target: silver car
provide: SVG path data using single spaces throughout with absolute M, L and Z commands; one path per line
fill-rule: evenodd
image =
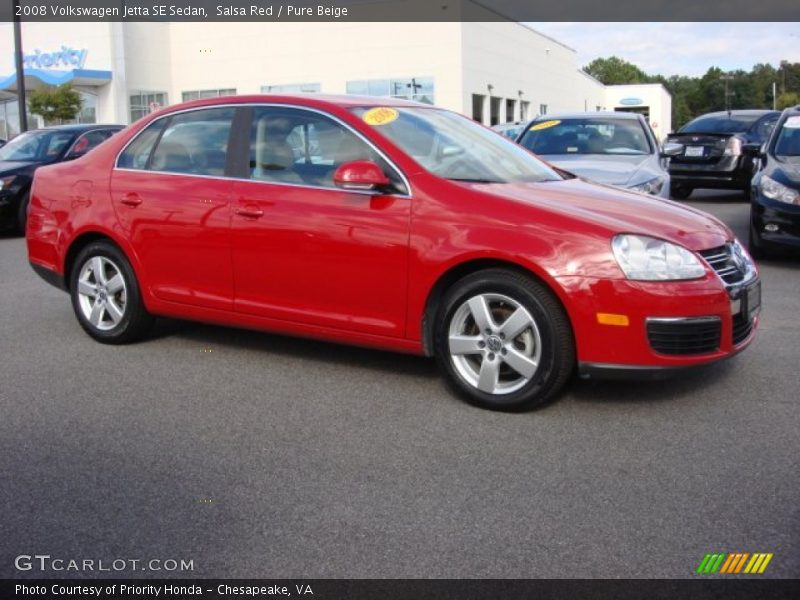
M 614 185 L 631 190 L 668 198 L 670 189 L 667 158 L 683 151 L 681 144 L 668 144 L 661 147 L 645 119 L 640 114 L 623 112 L 587 112 L 539 116 L 526 126 L 517 138 L 517 142 L 557 167 L 594 182 Z

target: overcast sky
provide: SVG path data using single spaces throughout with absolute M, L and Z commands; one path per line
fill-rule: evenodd
M 782 23 L 576 23 L 550 22 L 546 23 L 528 23 L 531 27 L 575 49 L 578 53 L 579 66 L 583 67 L 595 58 L 616 55 L 635 64 L 650 74 L 674 75 L 702 75 L 710 66 L 717 66 L 725 70 L 743 69 L 748 71 L 756 63 L 770 63 L 777 66 L 782 59 L 800 63 L 800 22 Z

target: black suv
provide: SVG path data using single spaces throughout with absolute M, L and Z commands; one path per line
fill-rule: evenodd
M 800 248 L 800 106 L 784 110 L 769 141 L 758 154 L 761 168 L 752 180 L 752 196 L 749 250 L 754 257 L 762 257 L 782 248 Z
M 668 142 L 683 144 L 685 150 L 679 155 L 671 158 L 669 168 L 671 183 L 671 197 L 679 199 L 687 199 L 695 188 L 712 188 L 742 190 L 749 197 L 750 183 L 754 173 L 753 149 L 758 148 L 767 140 L 781 113 L 777 111 L 757 110 L 734 110 L 706 114 L 696 118 L 685 125 L 677 132 L 668 136 Z
M 123 125 L 111 125 L 82 124 L 50 127 L 34 130 L 18 135 L 0 148 L 0 232 L 15 229 L 24 234 L 26 222 L 30 187 L 36 169 L 41 166 L 65 160 L 71 160 L 82 156 L 115 133 L 123 129 Z

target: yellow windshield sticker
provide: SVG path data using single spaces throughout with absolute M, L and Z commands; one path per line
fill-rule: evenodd
M 387 107 L 375 107 L 365 112 L 362 117 L 365 123 L 374 126 L 378 126 L 388 124 L 396 120 L 399 116 L 399 112 L 393 108 Z
M 546 129 L 557 125 L 562 122 L 559 120 L 550 120 L 534 124 L 530 129 L 530 131 L 536 131 Z

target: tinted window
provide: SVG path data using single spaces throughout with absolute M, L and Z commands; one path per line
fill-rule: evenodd
M 153 152 L 148 166 L 148 170 L 176 173 L 217 176 L 224 176 L 229 137 L 235 109 L 230 107 L 192 111 L 176 115 L 170 118 Z
M 84 154 L 88 152 L 110 137 L 116 131 L 110 130 L 102 130 L 89 132 L 79 137 L 75 142 L 70 150 L 70 154 Z
M 777 138 L 775 142 L 775 155 L 782 157 L 796 157 L 800 156 L 800 116 L 789 116 L 777 134 Z
M 759 123 L 757 128 L 756 133 L 760 141 L 764 142 L 768 139 L 772 132 L 777 122 L 778 117 L 766 119 Z
M 589 119 L 558 119 L 535 122 L 525 133 L 520 142 L 523 146 L 537 154 L 548 155 L 586 154 L 635 155 L 649 154 L 653 151 L 645 131 L 638 120 L 606 118 L 593 118 Z
M 680 129 L 678 133 L 740 133 L 749 130 L 763 114 L 734 114 L 708 115 L 702 116 L 691 121 Z
M 7 161 L 38 161 L 42 162 L 56 159 L 63 153 L 74 137 L 73 133 L 66 131 L 41 130 L 24 133 L 14 138 L 0 149 L 0 160 Z
M 333 176 L 336 169 L 343 163 L 356 160 L 370 160 L 380 165 L 397 190 L 406 193 L 402 179 L 374 149 L 351 131 L 337 122 L 323 115 L 300 109 L 273 107 L 255 107 L 250 139 L 250 177 L 256 180 L 290 184 L 335 187 Z
M 117 166 L 120 168 L 133 169 L 145 169 L 154 146 L 167 120 L 165 119 L 159 119 L 144 129 L 127 147 L 119 157 Z

